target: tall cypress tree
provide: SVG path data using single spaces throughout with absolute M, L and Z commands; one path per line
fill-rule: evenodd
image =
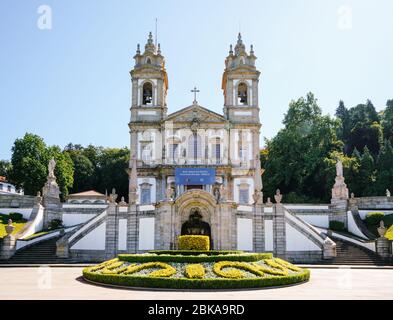
M 375 195 L 384 195 L 387 188 L 388 189 L 393 192 L 393 148 L 390 141 L 386 140 L 384 145 L 381 149 L 377 159 L 377 171 Z

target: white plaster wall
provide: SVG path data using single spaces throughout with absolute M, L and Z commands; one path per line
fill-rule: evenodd
M 265 240 L 265 251 L 272 251 L 274 250 L 273 243 L 273 220 L 265 220 L 264 222 Z
M 253 249 L 253 228 L 252 219 L 242 218 L 237 218 L 237 249 L 239 250 L 252 251 Z
M 286 250 L 289 251 L 320 251 L 321 249 L 313 242 L 304 235 L 287 223 L 286 224 Z
M 154 249 L 154 238 L 155 230 L 154 226 L 155 222 L 155 218 L 141 218 L 139 221 L 139 240 L 138 249 L 141 250 L 150 250 Z
M 353 215 L 351 211 L 348 211 L 347 213 L 348 231 L 364 239 L 368 240 L 368 239 L 358 227 L 354 219 Z
M 0 208 L 0 214 L 5 214 L 14 213 L 14 212 L 22 214 L 24 219 L 29 220 L 31 213 L 33 209 L 34 208 Z
M 64 213 L 63 216 L 62 221 L 63 219 L 63 225 L 67 227 L 72 226 L 74 226 L 85 222 L 97 215 L 95 214 L 71 214 L 73 213 L 68 214 Z
M 137 180 L 138 182 L 138 186 L 137 190 L 139 197 L 139 203 L 141 203 L 141 198 L 140 185 L 146 182 L 150 184 L 151 184 L 151 202 L 154 203 L 156 202 L 156 179 L 151 177 L 145 177 L 143 178 L 138 178 Z
M 248 184 L 249 186 L 249 204 L 251 205 L 253 201 L 253 197 L 254 183 L 254 179 L 250 177 L 251 178 L 235 178 L 234 181 L 234 201 L 237 203 L 239 203 L 239 185 L 244 182 Z
M 71 249 L 80 250 L 105 250 L 106 230 L 106 222 L 103 222 L 103 223 L 86 235 L 72 246 Z
M 307 215 L 303 215 L 295 214 L 297 217 L 301 219 L 314 226 L 325 228 L 328 228 L 329 226 L 329 218 L 328 214 L 324 215 L 310 215 L 312 214 Z
M 127 250 L 127 219 L 119 219 L 118 232 L 118 250 Z

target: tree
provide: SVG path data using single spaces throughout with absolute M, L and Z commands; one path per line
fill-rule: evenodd
M 345 149 L 348 153 L 346 154 L 351 154 L 355 148 L 362 153 L 366 145 L 369 150 L 374 156 L 378 155 L 380 146 L 382 145 L 383 139 L 383 133 L 379 117 L 372 103 L 368 100 L 366 104 L 360 104 L 353 108 L 349 109 L 349 115 L 350 119 L 349 124 L 349 134 L 347 140 L 344 141 L 346 145 Z
M 335 159 L 337 152 L 341 151 L 343 144 L 337 138 L 336 132 L 339 125 L 339 121 L 323 115 L 312 93 L 309 93 L 306 98 L 302 98 L 291 102 L 283 122 L 285 126 L 273 139 L 266 141 L 267 149 L 263 155 L 266 172 L 264 176 L 264 195 L 272 197 L 277 187 L 285 194 L 291 193 L 291 197 L 285 200 L 295 201 L 299 199 L 303 201 L 327 201 L 330 197 L 330 191 L 334 177 Z
M 350 180 L 350 190 L 358 196 L 370 196 L 373 194 L 375 185 L 375 166 L 374 159 L 367 147 L 364 147 L 364 151 L 362 155 L 356 148 L 354 151 L 352 156 L 356 159 L 353 161 L 357 164 L 354 170 L 353 175 Z
M 344 154 L 348 154 L 348 143 L 350 131 L 350 117 L 348 109 L 345 107 L 344 102 L 340 99 L 339 105 L 337 109 L 335 114 L 337 118 L 341 120 L 341 125 L 338 127 L 337 134 L 338 139 L 342 140 L 344 143 Z
M 74 182 L 73 186 L 71 190 L 74 193 L 94 189 L 94 175 L 95 171 L 92 163 L 87 157 L 80 153 L 69 153 L 70 157 L 72 160 L 74 167 Z
M 386 104 L 386 108 L 383 113 L 382 118 L 383 133 L 384 139 L 389 140 L 391 144 L 392 142 L 393 144 L 393 98 L 392 100 L 388 100 Z
M 12 165 L 11 165 L 10 161 L 4 160 L 0 160 L 0 176 L 6 176 L 8 179 L 12 169 Z
M 386 140 L 384 145 L 381 149 L 377 159 L 376 184 L 375 195 L 381 195 L 385 194 L 386 189 L 393 191 L 393 149 L 390 141 Z
M 34 195 L 41 190 L 46 180 L 47 170 L 47 157 L 46 146 L 42 138 L 34 134 L 26 133 L 22 139 L 16 139 L 12 148 L 12 156 L 11 160 L 12 168 L 10 175 L 10 181 L 18 188 L 23 188 L 26 195 Z

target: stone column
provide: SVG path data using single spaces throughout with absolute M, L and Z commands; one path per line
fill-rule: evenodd
M 117 217 L 118 213 L 118 208 L 116 203 L 111 201 L 108 206 L 107 210 L 106 229 L 105 252 L 106 258 L 109 259 L 115 258 L 117 254 L 118 232 L 118 221 Z
M 11 235 L 8 235 L 3 238 L 3 241 L 0 252 L 0 259 L 10 259 L 14 254 L 16 250 L 16 240 L 15 236 Z
M 139 235 L 139 225 L 138 208 L 136 204 L 130 204 L 129 209 L 129 214 L 127 220 L 127 251 L 131 253 L 136 253 L 138 249 Z
M 44 228 L 48 228 L 51 221 L 57 219 L 62 220 L 60 197 L 59 198 L 60 193 L 59 186 L 58 186 L 54 172 L 56 164 L 55 160 L 53 158 L 49 161 L 48 168 L 48 172 L 47 181 L 44 186 L 43 189 L 44 222 Z
M 276 203 L 278 204 L 273 205 L 273 225 L 274 253 L 276 256 L 285 258 L 286 246 L 286 238 L 285 217 L 284 208 L 282 204 L 280 203 Z
M 391 255 L 391 251 L 390 253 L 391 247 L 391 241 L 384 237 L 379 237 L 376 241 L 376 250 L 379 256 L 380 256 L 383 258 L 389 258 Z
M 263 252 L 264 250 L 264 227 L 263 222 L 264 224 L 263 217 L 263 206 L 260 204 L 254 204 L 253 229 L 253 247 L 255 252 Z

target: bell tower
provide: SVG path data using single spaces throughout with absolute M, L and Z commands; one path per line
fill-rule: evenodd
M 231 44 L 229 54 L 226 58 L 225 63 L 225 68 L 222 79 L 222 86 L 224 97 L 224 113 L 225 117 L 235 123 L 259 123 L 258 85 L 260 72 L 256 69 L 255 64 L 257 57 L 254 55 L 253 46 L 251 45 L 249 54 L 247 53 L 239 32 L 237 43 L 234 52 Z
M 153 41 L 152 33 L 150 31 L 144 52 L 141 55 L 140 44 L 137 45 L 137 51 L 134 57 L 135 61 L 135 66 L 130 72 L 132 84 L 131 120 L 131 122 L 151 121 L 154 122 L 162 120 L 166 115 L 167 110 L 166 97 L 168 86 L 168 80 L 165 68 L 165 60 L 161 53 L 160 44 L 156 47 Z

